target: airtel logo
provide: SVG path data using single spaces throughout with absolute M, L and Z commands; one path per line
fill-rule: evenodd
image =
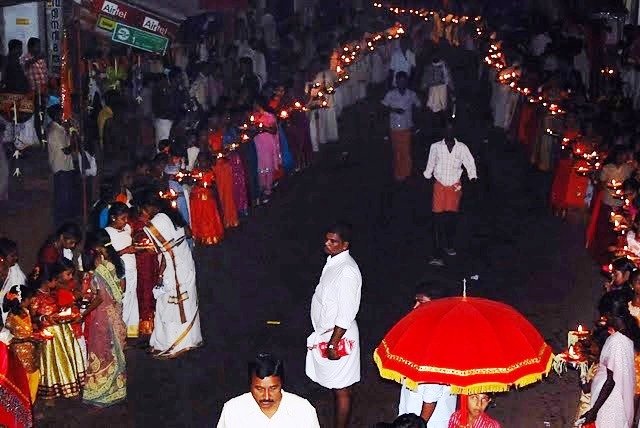
M 104 1 L 104 2 L 101 9 L 102 12 L 118 17 L 122 19 L 125 19 L 127 15 L 127 11 L 121 10 L 120 10 L 118 5 L 109 1 Z
M 142 27 L 153 32 L 159 33 L 163 35 L 167 35 L 167 28 L 161 26 L 160 22 L 155 19 L 148 17 L 145 16 Z

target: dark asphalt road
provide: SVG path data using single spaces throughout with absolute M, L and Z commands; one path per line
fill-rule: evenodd
M 470 146 L 479 164 L 480 182 L 465 187 L 463 206 L 465 212 L 458 236 L 458 257 L 447 259 L 447 268 L 432 268 L 427 265 L 430 248 L 430 186 L 417 172 L 425 166 L 426 148 L 433 138 L 423 124 L 416 146 L 416 177 L 404 187 L 391 183 L 389 144 L 383 140 L 388 125 L 374 97 L 346 112 L 341 123 L 341 144 L 325 147 L 315 167 L 284 182 L 268 207 L 259 208 L 239 229 L 231 232 L 220 247 L 197 249 L 198 282 L 205 347 L 176 361 L 154 361 L 140 349 L 128 350 L 129 395 L 126 404 L 103 410 L 90 409 L 75 402 L 59 402 L 55 410 L 41 409 L 47 416 L 40 426 L 214 427 L 224 401 L 247 390 L 246 362 L 259 351 L 273 352 L 285 359 L 287 375 L 286 389 L 307 397 L 317 408 L 323 427 L 329 427 L 333 410 L 330 394 L 310 382 L 304 374 L 305 340 L 311 329 L 308 313 L 311 297 L 323 265 L 323 228 L 337 219 L 346 219 L 356 226 L 352 252 L 363 274 L 362 304 L 358 318 L 361 333 L 363 380 L 356 388 L 353 427 L 369 427 L 375 422 L 394 419 L 399 390 L 396 384 L 380 380 L 370 354 L 389 327 L 409 309 L 416 284 L 427 278 L 440 282 L 452 293 L 461 293 L 461 278 L 478 273 L 481 281 L 470 283 L 469 294 L 509 302 L 531 319 L 556 350 L 566 343 L 566 331 L 579 322 L 589 324 L 600 279 L 583 248 L 580 224 L 564 224 L 550 216 L 545 203 L 549 177 L 530 170 L 520 147 L 508 145 L 499 134 L 487 131 L 487 86 L 475 81 L 476 70 L 468 67 L 469 60 L 462 52 L 449 52 L 459 93 L 459 138 Z M 574 374 L 559 378 L 554 374 L 541 384 L 504 395 L 492 411 L 505 427 L 541 427 L 546 419 L 555 427 L 569 427 L 577 396 L 577 382 Z M 281 320 L 281 325 L 269 326 L 267 320 Z M 345 163 L 341 158 L 341 151 L 350 152 Z

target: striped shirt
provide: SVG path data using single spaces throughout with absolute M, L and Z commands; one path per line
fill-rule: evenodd
M 462 166 L 466 168 L 469 179 L 476 179 L 477 175 L 475 161 L 467 146 L 463 143 L 456 140 L 450 152 L 444 140 L 442 140 L 431 145 L 427 165 L 423 174 L 426 179 L 431 179 L 432 176 L 443 185 L 448 187 L 454 185 L 459 182 L 463 171 Z
M 42 94 L 46 92 L 48 80 L 48 71 L 46 62 L 42 58 L 37 60 L 30 65 L 26 66 L 27 62 L 34 58 L 31 54 L 28 53 L 23 56 L 22 63 L 25 69 L 25 73 L 29 82 L 31 90 L 35 92 L 39 91 Z
M 472 425 L 467 425 L 466 427 L 461 424 L 461 411 L 457 411 L 450 417 L 448 428 L 501 428 L 501 425 L 495 420 L 490 417 L 482 412 Z

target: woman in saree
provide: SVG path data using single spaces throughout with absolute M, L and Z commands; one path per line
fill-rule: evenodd
M 214 155 L 213 162 L 213 172 L 215 177 L 216 187 L 221 205 L 223 222 L 225 228 L 231 228 L 239 226 L 238 213 L 234 198 L 233 168 L 229 159 L 225 156 L 216 156 L 223 151 L 223 129 L 217 125 L 215 132 L 215 138 L 213 138 L 210 130 L 209 142 L 211 151 Z M 221 119 L 219 113 L 212 113 L 212 118 L 216 124 L 221 124 Z
M 29 428 L 33 426 L 32 413 L 32 406 L 27 378 L 24 368 L 17 359 L 14 353 L 10 351 L 10 347 L 4 342 L 0 340 L 0 426 L 8 428 Z
M 294 83 L 293 88 L 289 89 L 286 98 L 285 105 L 293 105 L 294 109 L 289 114 L 289 119 L 286 130 L 289 143 L 294 158 L 295 168 L 296 171 L 307 168 L 311 163 L 313 152 L 311 141 L 310 127 L 309 120 L 305 111 L 303 111 L 301 101 L 305 96 L 303 85 L 295 85 Z M 296 82 L 301 80 L 298 73 Z
M 123 319 L 127 327 L 127 338 L 137 338 L 139 334 L 139 309 L 137 297 L 137 268 L 135 255 L 136 251 L 133 245 L 132 230 L 129 224 L 129 208 L 125 203 L 119 202 L 114 202 L 109 209 L 109 225 L 104 230 L 110 238 L 113 248 L 122 261 L 124 268 L 124 272 L 125 290 L 122 303 L 122 311 Z
M 82 233 L 79 226 L 74 223 L 65 223 L 57 229 L 56 233 L 48 239 L 39 251 L 37 263 L 40 268 L 50 267 L 63 259 L 73 260 L 73 251 L 81 239 Z
M 275 173 L 278 168 L 280 163 L 278 130 L 275 116 L 265 109 L 267 104 L 266 99 L 262 98 L 256 101 L 254 105 L 254 115 L 255 123 L 259 125 L 254 138 L 257 152 L 258 168 L 258 176 L 261 195 L 261 203 L 268 203 L 273 187 Z
M 610 221 L 610 213 L 623 205 L 623 201 L 615 197 L 612 190 L 609 187 L 614 181 L 621 184 L 630 177 L 633 171 L 633 167 L 629 162 L 630 153 L 628 149 L 624 148 L 615 147 L 610 153 L 600 173 L 599 182 L 599 190 L 594 200 L 590 222 L 587 231 L 587 245 L 592 256 L 600 265 L 608 263 L 609 259 L 608 247 L 616 241 L 617 235 L 611 226 Z
M 161 199 L 154 193 L 149 193 L 142 200 L 139 207 L 149 216 L 150 220 L 145 231 L 154 244 L 161 259 L 161 276 L 162 284 L 154 289 L 154 295 L 156 299 L 156 309 L 153 332 L 150 339 L 150 352 L 157 358 L 175 358 L 188 351 L 202 345 L 202 336 L 200 327 L 199 308 L 196 284 L 196 271 L 190 248 L 186 241 L 184 220 Z
M 40 378 L 40 374 L 38 356 L 38 349 L 33 336 L 34 330 L 30 314 L 28 308 L 31 302 L 32 290 L 23 285 L 14 285 L 4 297 L 3 302 L 3 311 L 7 313 L 7 318 L 5 324 L 5 328 L 10 332 L 13 337 L 9 346 L 11 351 L 20 362 L 25 371 L 28 380 L 31 403 L 34 403 L 37 395 Z
M 275 180 L 278 181 L 284 177 L 287 174 L 294 170 L 295 166 L 294 158 L 290 146 L 285 129 L 283 121 L 278 120 L 278 131 L 279 147 L 281 158 L 281 164 L 276 173 Z M 277 117 L 284 120 L 288 117 L 288 112 L 284 116 L 280 116 L 282 112 L 281 109 L 289 107 L 284 103 L 285 99 L 285 88 L 282 84 L 275 88 L 274 93 L 268 104 L 271 111 L 276 113 Z
M 610 310 L 604 316 L 606 320 L 606 327 L 610 334 L 605 343 L 600 354 L 599 367 L 592 381 L 590 409 L 581 416 L 586 424 L 595 423 L 595 427 L 631 427 L 634 419 L 634 397 L 636 378 L 634 359 L 634 348 L 637 349 L 639 344 L 638 327 L 635 321 L 629 312 L 628 303 L 625 299 L 618 299 L 612 303 Z
M 215 174 L 211 164 L 211 156 L 209 152 L 199 152 L 195 167 L 192 171 L 192 176 L 199 178 L 192 188 L 190 196 L 190 205 L 192 220 L 192 224 L 191 228 L 193 237 L 197 243 L 204 245 L 215 245 L 222 241 L 224 234 L 224 228 L 220 216 L 217 203 L 212 191 L 212 187 L 215 183 Z
M 576 160 L 571 149 L 562 150 L 560 158 L 556 164 L 550 199 L 552 209 L 555 215 L 565 217 L 569 209 L 584 207 L 586 194 L 589 182 L 588 178 L 585 174 L 579 175 L 576 171 L 574 167 Z M 567 121 L 563 135 L 563 139 L 575 142 L 573 149 L 580 159 L 583 153 L 591 153 L 596 147 L 589 141 L 581 137 L 578 123 L 575 115 L 569 115 Z
M 108 232 L 101 230 L 89 238 L 83 256 L 83 264 L 90 277 L 91 302 L 83 314 L 89 364 L 87 368 L 86 381 L 83 393 L 83 402 L 100 407 L 110 406 L 126 399 L 126 367 L 124 351 L 127 329 L 122 317 L 123 292 L 120 279 L 125 274 L 125 266 L 113 247 Z
M 39 356 L 39 362 L 41 377 L 38 393 L 41 398 L 48 400 L 60 397 L 73 398 L 80 395 L 85 379 L 85 364 L 82 350 L 69 322 L 77 321 L 73 316 L 61 312 L 56 293 L 56 288 L 61 276 L 68 272 L 68 264 L 56 263 L 35 272 L 35 277 L 32 281 L 34 291 L 29 308 L 33 321 L 37 322 L 38 330 L 36 334 L 44 339 Z

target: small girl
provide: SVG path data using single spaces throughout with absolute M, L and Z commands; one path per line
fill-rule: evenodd
M 211 158 L 209 154 L 205 152 L 199 152 L 197 159 L 196 166 L 192 172 L 192 176 L 199 177 L 198 182 L 193 186 L 190 197 L 190 205 L 192 216 L 192 234 L 196 241 L 204 245 L 214 245 L 218 243 L 223 239 L 224 233 L 224 228 L 220 216 L 216 200 L 211 189 L 215 181 L 215 174 L 211 164 Z
M 450 418 L 448 428 L 474 428 L 478 427 L 487 428 L 500 428 L 501 426 L 498 422 L 490 417 L 485 413 L 486 409 L 492 400 L 492 396 L 485 393 L 478 394 L 472 394 L 467 397 L 467 415 L 464 415 L 462 409 L 455 412 Z M 464 421 L 466 418 L 466 424 Z
M 243 216 L 247 216 L 249 207 L 248 200 L 247 185 L 245 177 L 246 173 L 245 166 L 239 150 L 234 150 L 229 153 L 227 157 L 231 165 L 233 181 L 233 195 L 235 204 L 239 215 Z M 237 142 L 238 136 L 238 132 L 230 112 L 226 111 L 224 118 L 225 127 L 223 139 L 223 146 L 227 147 Z
M 69 270 L 68 265 L 57 263 L 35 272 L 32 287 L 35 291 L 30 303 L 29 308 L 32 318 L 37 324 L 37 336 L 44 338 L 39 357 L 41 376 L 38 393 L 40 397 L 47 400 L 60 397 L 71 398 L 79 396 L 82 390 L 85 378 L 85 362 L 81 348 L 68 321 L 72 318 L 63 314 L 57 300 L 56 291 L 60 276 Z

